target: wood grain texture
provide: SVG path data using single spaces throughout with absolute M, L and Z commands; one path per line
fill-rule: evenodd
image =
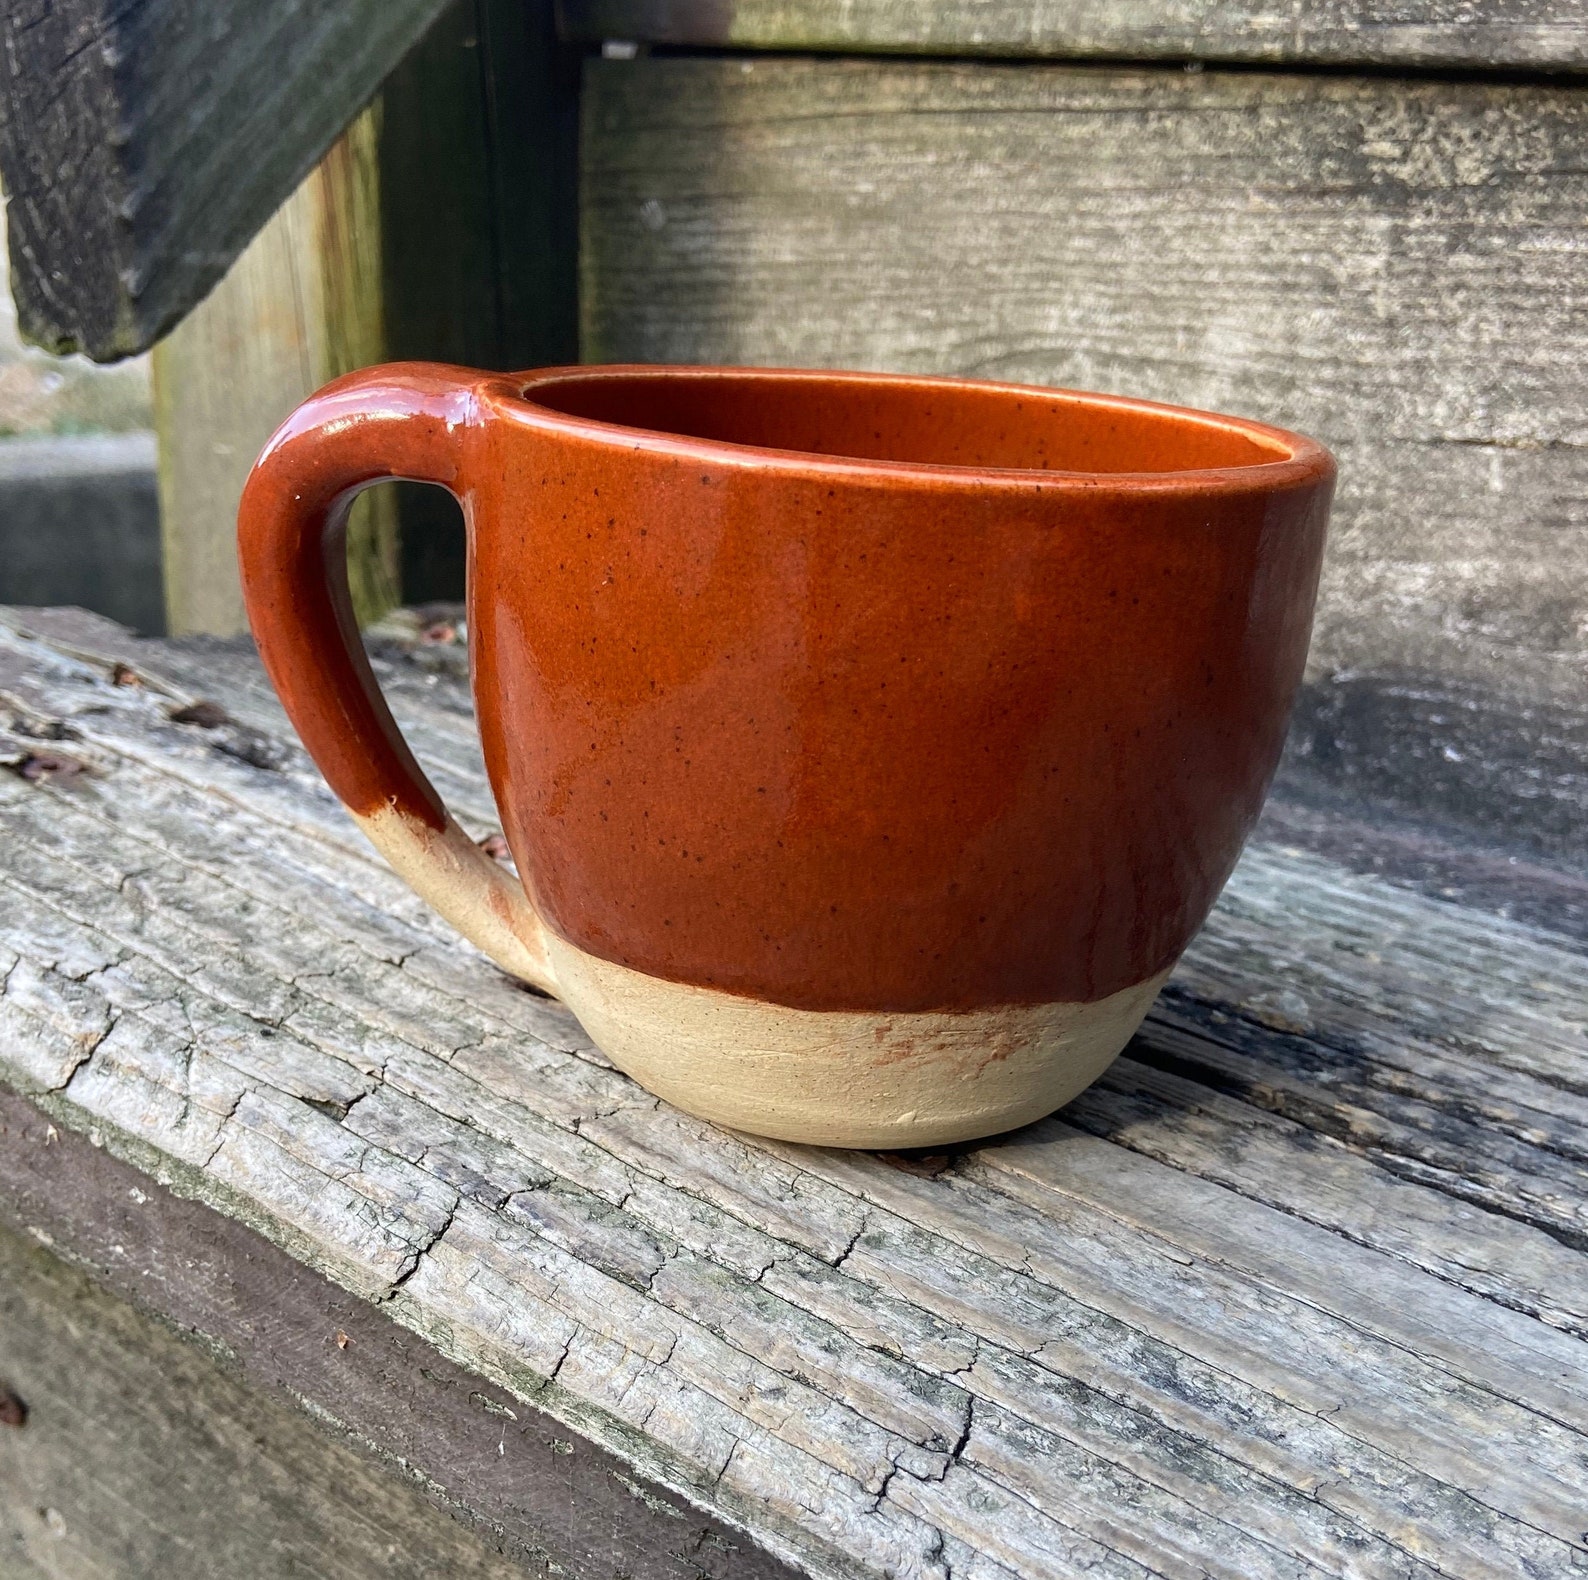
M 246 630 L 235 548 L 237 507 L 249 470 L 271 433 L 296 405 L 333 377 L 384 359 L 386 339 L 382 281 L 378 149 L 382 116 L 378 104 L 362 113 L 246 249 L 213 292 L 156 348 L 152 361 L 160 458 L 161 527 L 168 631 L 230 635 Z M 356 500 L 348 525 L 348 568 L 355 609 L 362 620 L 376 619 L 399 600 L 398 531 L 394 494 L 381 488 Z
M 244 1226 L 172 1191 L 11 1094 L 0 1091 L 0 1246 L 19 1235 L 31 1248 L 15 1279 L 32 1279 L 50 1320 L 28 1327 L 0 1297 L 0 1381 L 28 1405 L 27 1433 L 0 1438 L 0 1554 L 15 1538 L 67 1580 L 104 1570 L 128 1580 L 215 1574 L 238 1580 L 293 1574 L 427 1573 L 568 1575 L 605 1580 L 618 1570 L 640 1580 L 786 1580 L 790 1572 L 741 1535 L 682 1503 L 573 1430 L 454 1364 L 375 1307 L 332 1284 Z M 289 1498 L 301 1505 L 289 1528 L 276 1516 Z M 58 1257 L 90 1275 L 99 1290 L 59 1266 Z M 131 1506 L 152 1475 L 163 1481 Z
M 1428 68 L 1580 70 L 1588 65 L 1588 26 L 1572 0 L 1401 0 L 1311 0 L 1305 5 L 1254 4 L 1241 0 L 951 0 L 922 5 L 912 0 L 560 0 L 564 27 L 573 38 L 761 50 L 903 53 L 976 56 L 1174 59 Z
M 1139 1039 L 1103 1083 L 1053 1121 L 947 1156 L 897 1159 L 778 1146 L 717 1131 L 666 1108 L 610 1069 L 561 1007 L 514 987 L 453 940 L 364 848 L 297 748 L 252 661 L 220 645 L 135 643 L 107 628 L 21 613 L 0 638 L 7 756 L 69 753 L 87 772 L 0 776 L 3 1079 L 53 1116 L 263 1234 L 515 1399 L 534 1405 L 787 1561 L 820 1575 L 1473 1575 L 1554 1577 L 1588 1561 L 1588 1263 L 1585 1253 L 1588 956 L 1581 942 L 1342 866 L 1292 845 L 1254 845 Z M 377 665 L 419 754 L 474 833 L 495 827 L 454 649 L 385 647 Z M 208 728 L 169 717 L 201 693 L 225 708 Z M 145 684 L 112 684 L 118 658 Z
M 445 4 L 443 0 L 394 0 L 357 4 L 318 0 L 292 5 L 256 0 L 228 5 L 220 16 L 201 0 L 23 0 L 0 15 L 0 170 L 7 192 L 12 279 L 24 335 L 49 350 L 80 350 L 101 361 L 147 349 L 208 293 L 262 225 L 291 193 Z
M 0 1375 L 29 1405 L 25 1429 L 0 1432 L 0 1567 L 11 1580 L 154 1580 L 180 1574 L 187 1580 L 266 1580 L 308 1573 L 415 1580 L 439 1573 L 465 1580 L 507 1580 L 527 1572 L 428 1502 L 420 1485 L 377 1468 L 283 1401 L 245 1384 L 227 1364 L 113 1297 L 22 1234 L 0 1226 Z
M 591 63 L 587 77 L 582 193 L 584 354 L 591 359 L 805 364 L 950 372 L 1123 392 L 1245 413 L 1310 432 L 1336 449 L 1342 473 L 1311 667 L 1313 682 L 1346 676 L 1412 686 L 1429 679 L 1568 710 L 1577 762 L 1588 739 L 1580 713 L 1588 671 L 1588 430 L 1579 372 L 1588 353 L 1588 294 L 1579 260 L 1588 192 L 1588 100 L 1579 89 L 1323 76 L 902 63 L 652 57 Z
M 1324 804 L 1359 818 L 1393 806 L 1412 825 L 1463 832 L 1519 861 L 1530 855 L 1552 863 L 1551 882 L 1570 867 L 1581 883 L 1588 875 L 1588 696 L 1558 704 L 1537 696 L 1517 695 L 1503 677 L 1507 654 L 1497 653 L 1497 677 L 1488 683 L 1422 671 L 1335 670 L 1315 675 L 1301 687 L 1279 780 L 1298 797 L 1321 797 Z M 1461 891 L 1472 881 L 1474 862 L 1451 867 L 1448 883 Z

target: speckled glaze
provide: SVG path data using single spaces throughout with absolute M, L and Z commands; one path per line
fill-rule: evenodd
M 670 368 L 583 368 L 507 377 L 410 364 L 343 378 L 298 409 L 259 458 L 238 522 L 245 594 L 265 663 L 302 737 L 334 788 L 413 885 L 509 969 L 565 996 L 615 1060 L 679 1103 L 750 1128 L 839 1144 L 923 1144 L 989 1132 L 1072 1096 L 1118 1051 L 1230 874 L 1276 763 L 1307 643 L 1333 479 L 1331 458 L 1312 441 L 1258 424 L 1110 397 L 959 381 L 849 374 Z M 360 486 L 394 476 L 440 482 L 462 500 L 469 526 L 471 659 L 485 757 L 523 889 L 457 831 L 396 733 L 356 645 L 339 563 L 344 507 Z M 970 1043 L 1048 1017 L 1010 1056 L 1020 1090 L 981 1102 Z M 695 1016 L 689 1049 L 668 1050 L 666 1030 Z M 745 1088 L 782 1085 L 772 1113 Z M 726 1027 L 717 1067 L 706 1025 Z

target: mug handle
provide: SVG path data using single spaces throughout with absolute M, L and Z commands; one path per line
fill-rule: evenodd
M 334 381 L 297 408 L 270 439 L 248 478 L 238 514 L 238 549 L 245 608 L 267 672 L 310 756 L 373 844 L 417 894 L 503 969 L 544 991 L 557 991 L 543 925 L 520 883 L 470 839 L 447 810 L 404 742 L 372 672 L 354 619 L 346 566 L 345 540 L 348 511 L 357 493 L 377 482 L 398 479 L 440 484 L 460 500 L 468 517 L 466 442 L 481 421 L 479 390 L 491 377 L 458 367 L 413 362 L 365 369 Z

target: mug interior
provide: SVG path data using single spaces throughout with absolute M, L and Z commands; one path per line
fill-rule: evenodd
M 1064 391 L 971 382 L 878 375 L 787 373 L 755 370 L 595 369 L 554 374 L 526 385 L 522 397 L 553 413 L 683 438 L 860 461 L 995 470 L 1083 473 L 1172 474 L 1268 465 L 1294 460 L 1297 450 L 1277 431 L 1195 411 Z

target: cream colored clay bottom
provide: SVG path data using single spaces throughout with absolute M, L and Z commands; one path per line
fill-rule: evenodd
M 649 1090 L 683 1109 L 726 1126 L 780 1139 L 829 1146 L 900 1149 L 975 1139 L 1027 1124 L 1063 1105 L 1098 1078 L 1140 1025 L 1168 971 L 1097 1002 L 1007 1006 L 970 1012 L 885 1014 L 798 1010 L 650 976 L 587 954 L 544 928 L 515 878 L 476 848 L 455 822 L 437 833 L 389 808 L 357 818 L 369 837 L 417 892 L 505 969 L 561 997 L 612 1062 Z
M 1012 1006 L 962 1013 L 881 1014 L 796 1010 L 653 977 L 595 958 L 548 933 L 548 945 L 560 993 L 602 1051 L 635 1080 L 677 1106 L 726 1126 L 780 1139 L 828 1146 L 897 1149 L 975 1139 L 1027 1124 L 1063 1105 L 1102 1074 L 1141 1023 L 1168 972 L 1094 1003 Z

